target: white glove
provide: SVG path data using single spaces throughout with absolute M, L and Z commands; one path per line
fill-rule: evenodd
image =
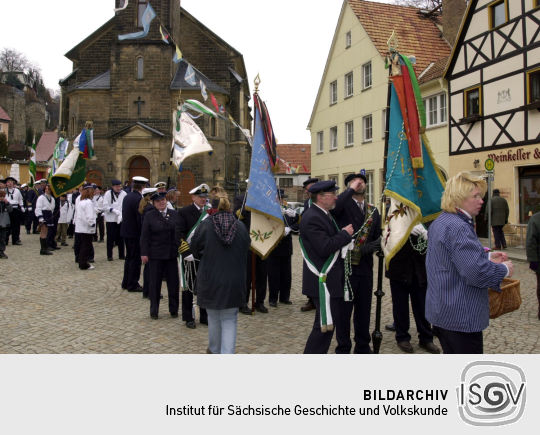
M 293 217 L 297 215 L 296 211 L 290 208 L 288 208 L 284 210 L 284 214 L 285 214 L 290 217 Z
M 25 208 L 23 207 L 21 207 L 21 212 L 25 213 L 23 212 L 25 212 Z
M 411 230 L 411 234 L 414 235 L 424 238 L 426 241 L 428 238 L 428 232 L 422 224 L 418 224 Z
M 348 251 L 354 249 L 354 239 L 353 239 L 346 245 L 341 248 L 341 256 L 344 260 L 346 256 Z
M 120 210 L 114 209 L 111 211 L 118 216 L 122 215 L 121 214 Z
M 192 254 L 189 255 L 184 258 L 185 261 L 192 262 L 195 260 Z
M 291 232 L 291 228 L 287 226 L 284 229 L 284 236 L 286 236 Z
M 41 216 L 38 220 L 39 223 L 43 223 L 44 221 L 44 220 Z

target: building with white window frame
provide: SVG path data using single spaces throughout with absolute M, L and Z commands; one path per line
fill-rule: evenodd
M 308 127 L 311 132 L 312 144 L 311 175 L 323 179 L 335 179 L 341 188 L 348 174 L 365 169 L 368 180 L 368 201 L 378 202 L 383 186 L 382 176 L 388 81 L 388 71 L 385 67 L 386 42 L 394 29 L 399 41 L 401 54 L 416 57 L 415 71 L 419 79 L 422 95 L 431 111 L 431 121 L 426 130 L 437 162 L 444 174 L 448 174 L 448 144 L 446 82 L 441 78 L 452 48 L 441 35 L 440 18 L 435 12 L 428 16 L 415 8 L 357 0 L 344 0 Z

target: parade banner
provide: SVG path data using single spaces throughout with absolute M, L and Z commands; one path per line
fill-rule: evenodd
M 444 180 L 435 163 L 427 138 L 424 133 L 420 134 L 421 153 L 417 153 L 416 162 L 421 157 L 423 167 L 413 167 L 413 160 L 404 127 L 403 113 L 394 83 L 390 87 L 390 110 L 386 186 L 384 194 L 392 200 L 387 214 L 382 237 L 382 244 L 387 267 L 393 257 L 407 241 L 413 227 L 417 224 L 431 221 L 437 217 L 441 209 L 440 203 L 444 187 Z
M 264 260 L 284 235 L 284 223 L 276 186 L 265 144 L 265 138 L 259 111 L 255 108 L 255 130 L 246 203 L 246 209 L 251 211 L 251 224 L 250 229 L 251 246 Z
M 57 197 L 72 190 L 77 188 L 83 184 L 86 176 L 86 161 L 82 154 L 76 146 L 73 149 L 54 174 L 49 177 L 49 185 L 54 196 Z
M 172 113 L 173 121 L 173 127 L 172 158 L 172 162 L 179 171 L 183 161 L 189 156 L 205 152 L 212 152 L 213 148 L 208 142 L 205 136 L 193 119 L 191 119 L 183 110 L 177 110 Z

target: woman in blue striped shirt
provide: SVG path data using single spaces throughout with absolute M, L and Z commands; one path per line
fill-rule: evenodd
M 486 189 L 486 184 L 482 177 L 476 177 L 467 172 L 461 172 L 448 181 L 441 201 L 442 213 L 429 228 L 428 247 L 426 262 L 428 281 L 426 300 L 426 317 L 432 324 L 441 344 L 444 353 L 483 353 L 483 338 L 482 331 L 489 325 L 489 308 L 488 287 L 498 289 L 504 277 L 510 277 L 513 272 L 513 266 L 505 253 L 500 252 L 486 253 L 475 233 L 473 219 L 480 211 Z

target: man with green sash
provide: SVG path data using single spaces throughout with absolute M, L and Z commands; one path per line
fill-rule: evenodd
M 182 291 L 182 320 L 186 322 L 186 326 L 193 330 L 196 326 L 193 314 L 193 290 L 195 287 L 195 276 L 197 268 L 196 262 L 191 252 L 189 245 L 194 233 L 201 222 L 208 216 L 207 211 L 209 207 L 207 204 L 207 200 L 210 189 L 208 185 L 203 183 L 190 191 L 192 201 L 191 205 L 181 208 L 178 212 L 179 217 L 178 221 L 180 237 L 181 237 L 179 251 L 182 257 L 182 272 L 184 276 L 180 278 L 180 282 L 184 284 Z M 204 324 L 208 324 L 206 310 L 200 308 L 200 322 Z
M 309 189 L 311 196 L 312 204 L 302 217 L 300 224 L 300 241 L 302 253 L 304 258 L 302 287 L 304 295 L 312 298 L 316 308 L 316 312 L 312 331 L 305 346 L 304 353 L 327 353 L 333 336 L 334 327 L 339 330 L 344 327 L 343 321 L 351 322 L 349 318 L 340 314 L 345 312 L 345 304 L 350 304 L 352 295 L 345 293 L 344 265 L 341 250 L 351 243 L 354 226 L 350 224 L 340 229 L 329 212 L 335 207 L 337 186 L 333 180 L 315 182 Z
M 311 199 L 311 195 L 309 189 L 312 185 L 319 181 L 319 178 L 309 178 L 303 182 L 304 194 L 305 201 L 304 204 L 304 208 L 302 212 L 302 215 L 308 210 L 312 203 Z M 315 305 L 309 296 L 306 302 L 301 308 L 302 312 L 310 311 L 315 309 Z

